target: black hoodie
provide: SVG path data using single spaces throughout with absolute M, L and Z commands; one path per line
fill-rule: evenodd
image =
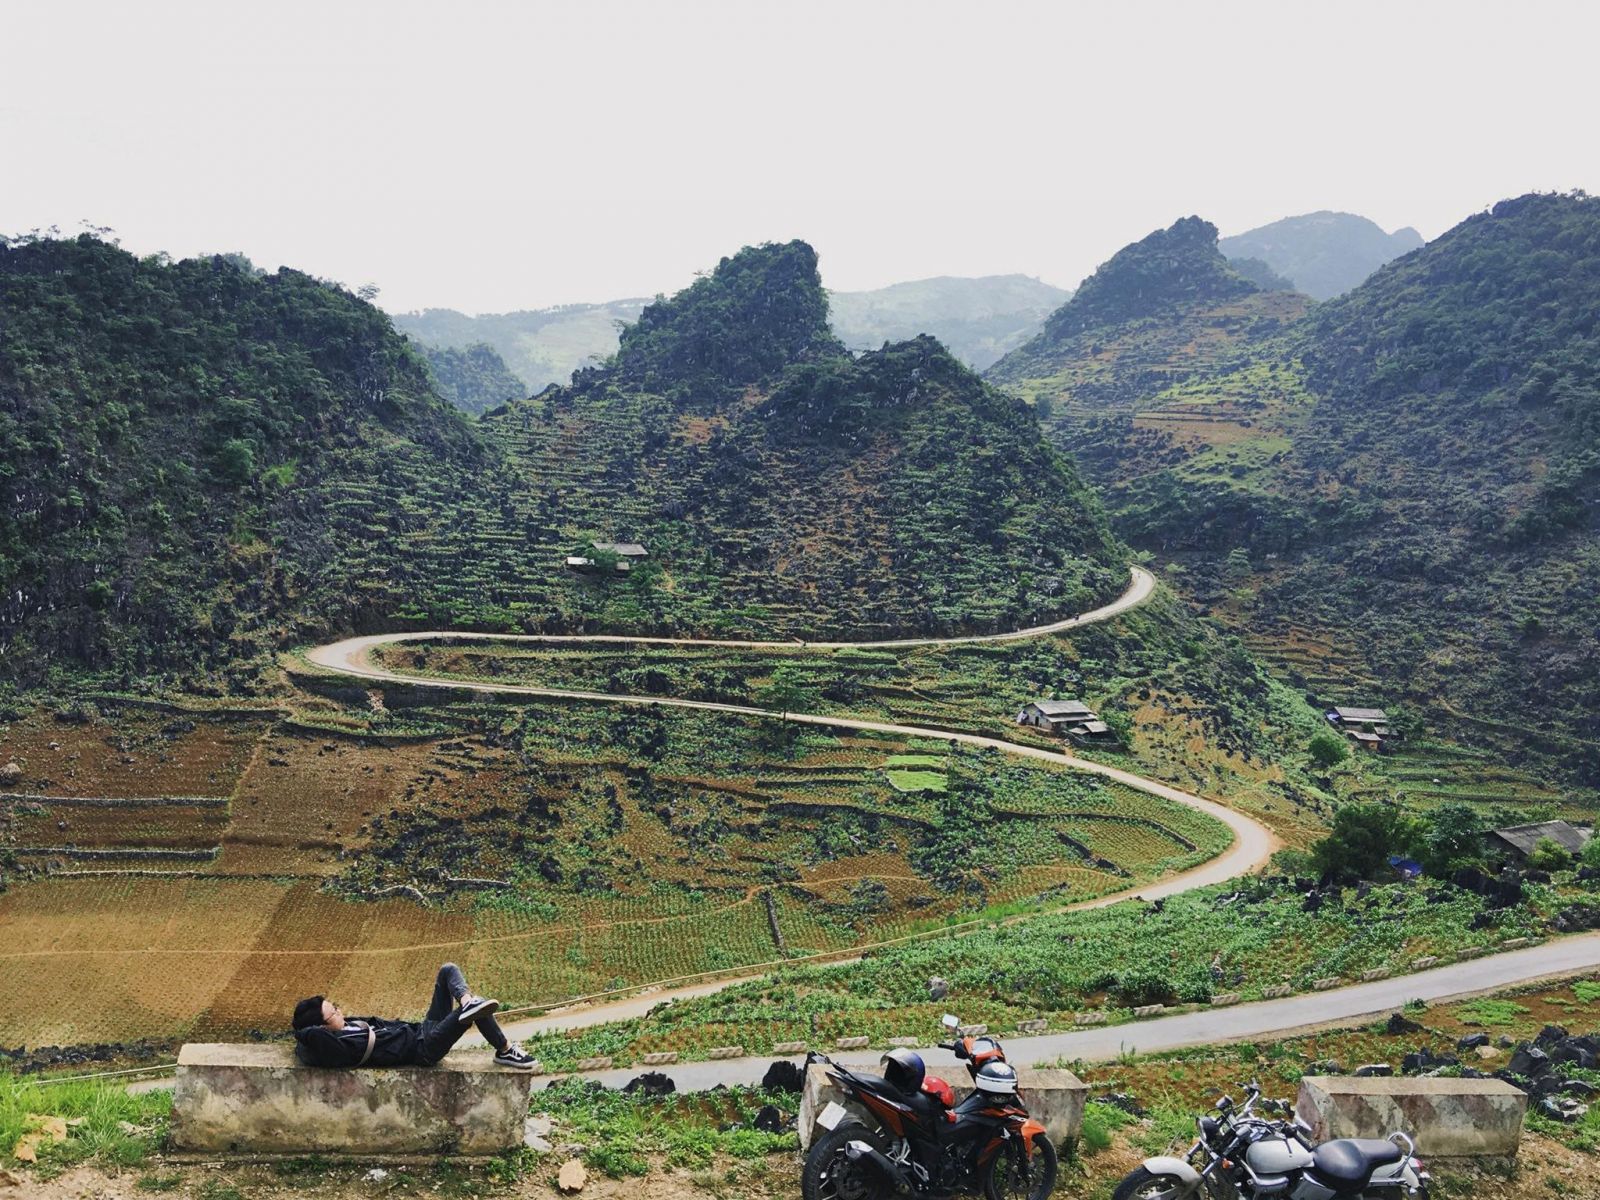
M 321 1067 L 356 1067 L 366 1052 L 366 1038 L 344 1036 L 321 1025 L 295 1031 L 297 1058 L 305 1065 Z M 346 1018 L 370 1025 L 375 1034 L 374 1049 L 364 1065 L 384 1067 L 415 1064 L 420 1043 L 420 1029 L 416 1023 L 369 1017 Z

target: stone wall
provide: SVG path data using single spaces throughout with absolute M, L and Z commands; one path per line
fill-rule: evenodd
M 1426 1162 L 1433 1158 L 1512 1157 L 1517 1151 L 1527 1104 L 1527 1094 L 1501 1080 L 1434 1077 L 1387 1077 L 1307 1076 L 1302 1079 L 1296 1107 L 1297 1115 L 1310 1126 L 1317 1141 L 1349 1137 L 1382 1138 L 1397 1130 L 1414 1139 L 1418 1156 Z
M 490 1050 L 453 1052 L 439 1066 L 344 1069 L 309 1068 L 299 1064 L 288 1045 L 187 1044 L 179 1054 L 171 1131 L 172 1148 L 178 1152 L 205 1153 L 392 1155 L 493 1155 L 522 1146 L 531 1084 L 530 1075 L 494 1066 Z

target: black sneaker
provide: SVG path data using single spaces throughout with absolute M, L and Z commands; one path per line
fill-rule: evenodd
M 462 996 L 456 1015 L 461 1024 L 469 1024 L 479 1016 L 492 1014 L 498 1010 L 498 1001 L 470 994 Z
M 504 1049 L 496 1053 L 493 1061 L 498 1065 L 519 1070 L 533 1070 L 537 1065 L 537 1061 L 530 1056 L 515 1042 L 509 1042 Z

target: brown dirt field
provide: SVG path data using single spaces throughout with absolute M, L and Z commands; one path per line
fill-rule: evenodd
M 218 845 L 229 820 L 227 808 L 173 805 L 145 808 L 101 808 L 64 805 L 20 805 L 12 825 L 18 846 L 145 847 L 205 848 Z
M 25 769 L 22 778 L 9 786 L 11 791 L 49 795 L 114 797 L 197 796 L 229 796 L 267 724 L 252 720 L 205 720 L 196 716 L 129 709 L 116 717 L 83 724 L 59 721 L 49 712 L 39 711 L 0 729 L 0 762 L 14 760 Z

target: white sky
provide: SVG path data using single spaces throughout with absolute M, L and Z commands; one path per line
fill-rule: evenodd
M 848 291 L 934 275 L 1022 272 L 1070 287 L 1123 244 L 1195 212 L 1233 233 L 1290 214 L 1335 207 L 1434 236 L 1497 199 L 1530 190 L 1600 189 L 1593 55 L 1600 44 L 1600 6 L 1592 3 L 1222 2 L 1035 3 L 848 0 L 519 3 L 74 2 L 0 0 L 0 233 L 88 220 L 113 227 L 129 249 L 187 254 L 238 249 L 269 269 L 283 263 L 354 286 L 374 281 L 392 311 L 437 305 L 486 312 L 674 291 L 745 243 L 804 237 L 820 250 L 827 286 Z

